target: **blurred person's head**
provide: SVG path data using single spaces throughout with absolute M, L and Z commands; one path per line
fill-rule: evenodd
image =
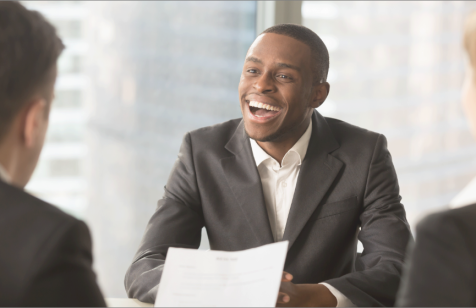
M 463 88 L 462 102 L 466 115 L 469 120 L 473 136 L 476 136 L 476 10 L 470 14 L 466 20 L 464 34 L 464 46 L 469 60 L 469 64 Z
M 0 163 L 10 176 L 12 184 L 23 187 L 27 184 L 36 166 L 44 141 L 48 125 L 49 112 L 54 95 L 54 86 L 57 72 L 56 63 L 58 58 L 64 47 L 56 32 L 55 28 L 37 12 L 28 10 L 19 3 L 11 1 L 0 1 Z
M 325 45 L 316 33 L 306 27 L 292 24 L 281 24 L 269 28 L 256 38 L 247 53 L 239 85 L 240 102 L 246 131 L 251 138 L 261 142 L 280 142 L 287 139 L 297 139 L 304 133 L 308 126 L 313 110 L 321 105 L 328 95 L 330 86 L 326 81 L 329 67 L 329 54 Z

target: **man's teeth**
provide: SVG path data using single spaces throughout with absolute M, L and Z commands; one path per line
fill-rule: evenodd
M 266 104 L 259 102 L 254 101 L 250 101 L 249 105 L 252 107 L 263 109 L 264 109 L 272 111 L 278 111 L 281 109 L 277 107 L 276 107 Z

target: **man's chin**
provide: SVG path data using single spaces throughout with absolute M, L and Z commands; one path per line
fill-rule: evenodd
M 274 142 L 279 141 L 282 135 L 279 131 L 277 132 L 260 133 L 258 132 L 248 131 L 245 127 L 245 132 L 249 138 L 259 142 Z

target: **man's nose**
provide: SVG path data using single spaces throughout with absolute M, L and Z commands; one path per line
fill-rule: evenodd
M 254 85 L 254 88 L 258 91 L 262 93 L 266 93 L 273 92 L 275 89 L 275 85 L 273 77 L 271 73 L 264 73 L 257 79 Z

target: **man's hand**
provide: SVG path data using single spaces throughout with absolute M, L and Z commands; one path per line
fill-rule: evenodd
M 337 307 L 337 300 L 334 295 L 330 292 L 328 288 L 320 284 L 296 284 L 292 283 L 293 276 L 287 272 L 283 272 L 280 290 L 276 305 L 278 307 Z

